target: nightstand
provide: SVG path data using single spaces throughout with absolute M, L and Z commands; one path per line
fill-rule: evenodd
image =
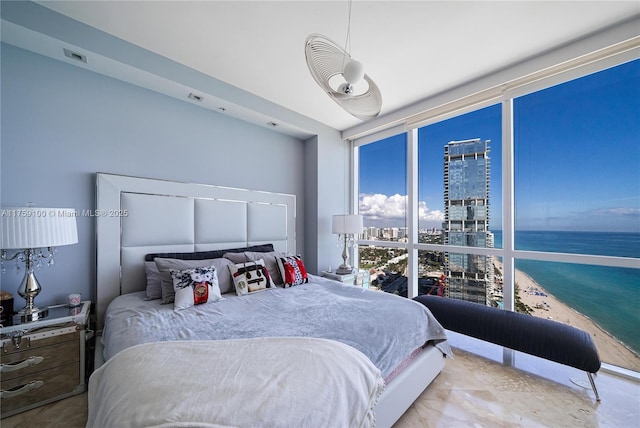
M 370 274 L 365 270 L 354 270 L 354 272 L 350 274 L 346 274 L 340 275 L 334 272 L 322 271 L 321 274 L 322 277 L 330 279 L 341 282 L 345 284 L 357 286 L 367 289 L 369 288 Z
M 85 300 L 80 306 L 72 307 L 65 305 L 50 306 L 48 316 L 40 320 L 24 323 L 14 320 L 16 324 L 0 328 L 1 349 L 0 353 L 0 419 L 58 400 L 84 392 L 86 388 L 85 377 L 86 341 L 92 333 L 88 331 L 90 302 Z

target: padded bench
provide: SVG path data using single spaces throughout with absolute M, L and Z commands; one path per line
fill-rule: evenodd
M 562 364 L 586 371 L 597 400 L 600 400 L 592 375 L 600 369 L 601 363 L 596 347 L 590 335 L 584 331 L 566 324 L 529 315 L 504 310 L 466 301 L 427 295 L 422 295 L 413 298 L 428 308 L 445 329 L 453 331 Z

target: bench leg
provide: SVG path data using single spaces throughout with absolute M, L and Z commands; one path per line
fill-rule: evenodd
M 595 395 L 597 401 L 600 402 L 601 400 L 597 391 L 597 390 L 593 377 L 592 373 L 588 372 L 587 373 L 588 377 Z

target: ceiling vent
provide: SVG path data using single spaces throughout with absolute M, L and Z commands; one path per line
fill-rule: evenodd
M 188 98 L 198 102 L 202 102 L 204 98 L 203 96 L 192 93 L 190 93 L 188 97 Z
M 87 63 L 86 55 L 78 53 L 65 48 L 63 48 L 64 55 L 67 57 L 76 61 L 81 61 L 79 62 Z

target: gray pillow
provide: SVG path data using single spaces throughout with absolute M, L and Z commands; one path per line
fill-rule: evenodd
M 162 298 L 161 275 L 154 261 L 145 261 L 145 271 L 147 283 L 146 290 L 146 300 L 151 300 L 158 299 Z
M 230 260 L 222 258 L 199 260 L 190 260 L 159 258 L 155 258 L 154 260 L 161 277 L 162 304 L 174 303 L 175 294 L 173 286 L 173 281 L 169 271 L 171 269 L 181 270 L 192 269 L 198 267 L 204 267 L 215 266 L 219 287 L 222 294 L 235 290 L 228 267 L 229 264 L 234 264 Z
M 260 259 L 264 260 L 267 270 L 272 281 L 275 286 L 282 286 L 284 283 L 284 281 L 278 267 L 277 261 L 277 257 L 283 256 L 285 254 L 278 252 L 244 252 L 244 254 L 249 261 L 256 261 Z
M 247 257 L 244 252 L 238 253 L 230 252 L 224 254 L 223 257 L 233 262 L 234 264 L 243 263 L 250 261 Z

